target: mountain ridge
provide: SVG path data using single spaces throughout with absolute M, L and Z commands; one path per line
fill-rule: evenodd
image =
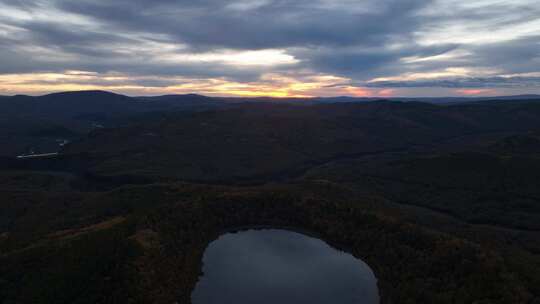
M 26 95 L 22 94 L 12 95 L 0 95 L 0 98 L 26 97 L 31 98 L 40 98 L 45 97 L 49 98 L 58 97 L 62 97 L 95 96 L 107 96 L 124 97 L 141 100 L 160 100 L 184 98 L 212 99 L 215 100 L 258 100 L 275 101 L 294 100 L 303 101 L 307 100 L 318 101 L 330 101 L 343 102 L 366 101 L 390 100 L 411 101 L 423 101 L 428 102 L 431 100 L 436 102 L 447 101 L 458 101 L 513 100 L 525 100 L 540 99 L 540 94 L 501 95 L 499 96 L 456 96 L 434 97 L 403 97 L 397 96 L 393 97 L 385 96 L 361 97 L 349 96 L 332 96 L 324 97 L 320 96 L 310 97 L 281 97 L 279 98 L 267 96 L 251 97 L 244 97 L 240 96 L 236 97 L 210 96 L 195 93 L 179 94 L 172 94 L 145 96 L 132 96 L 104 90 L 82 90 L 80 91 L 67 91 L 57 92 L 40 95 Z

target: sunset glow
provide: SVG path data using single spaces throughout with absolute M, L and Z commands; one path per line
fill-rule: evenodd
M 472 96 L 477 95 L 488 95 L 494 92 L 490 89 L 459 89 L 461 90 L 456 90 L 457 93 L 464 95 Z
M 379 96 L 392 96 L 393 90 L 379 90 L 350 86 L 341 84 L 349 82 L 349 79 L 326 75 L 320 75 L 296 78 L 292 76 L 276 74 L 264 74 L 259 82 L 233 82 L 222 78 L 200 79 L 191 79 L 178 77 L 166 78 L 134 78 L 126 75 L 114 74 L 99 75 L 91 72 L 77 71 L 67 71 L 63 73 L 48 73 L 12 74 L 0 75 L 0 94 L 9 95 L 24 91 L 31 95 L 38 95 L 50 92 L 90 90 L 106 90 L 131 94 L 151 95 L 162 94 L 186 94 L 194 92 L 212 96 L 281 97 L 304 97 L 348 95 L 359 97 Z M 171 82 L 171 85 L 161 86 L 135 85 L 136 81 L 152 81 Z M 101 84 L 91 84 L 97 81 Z

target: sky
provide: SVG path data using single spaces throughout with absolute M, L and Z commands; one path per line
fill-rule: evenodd
M 340 96 L 413 96 L 420 97 L 540 94 L 540 0 L 196 0 L 0 0 L 0 95 L 28 94 L 37 95 L 53 92 L 77 90 L 105 90 L 131 95 L 152 95 L 198 93 L 213 96 L 262 96 L 285 97 Z

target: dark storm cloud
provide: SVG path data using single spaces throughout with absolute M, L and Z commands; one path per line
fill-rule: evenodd
M 24 24 L 24 28 L 28 30 L 34 42 L 43 47 L 57 48 L 69 53 L 79 54 L 79 55 L 96 57 L 107 56 L 115 56 L 116 51 L 112 46 L 123 44 L 136 44 L 136 40 L 108 33 L 91 31 L 90 30 L 82 31 L 78 31 L 61 24 L 50 22 L 29 22 Z
M 509 44 L 508 41 L 492 43 L 488 43 L 476 46 L 466 46 L 463 48 L 471 52 L 460 61 L 455 60 L 447 60 L 440 62 L 429 62 L 421 65 L 421 69 L 430 70 L 451 66 L 454 64 L 462 64 L 464 59 L 467 62 L 474 62 L 476 67 L 480 67 L 504 71 L 504 77 L 499 76 L 493 77 L 451 77 L 447 79 L 422 80 L 400 81 L 378 81 L 362 84 L 368 87 L 390 87 L 394 88 L 407 87 L 420 87 L 469 88 L 540 88 L 540 36 L 526 36 L 512 41 Z M 531 73 L 539 75 L 533 76 L 526 76 Z M 524 76 L 514 76 L 519 74 L 526 75 Z
M 495 29 L 538 19 L 538 15 L 540 8 L 535 1 L 495 1 L 488 5 L 474 7 L 456 7 L 455 2 L 449 1 L 445 7 L 440 7 L 436 15 L 426 19 L 430 22 L 446 24 L 450 23 L 461 22 L 467 24 L 476 24 L 480 25 L 490 21 L 490 29 L 495 30 Z M 469 4 L 474 4 L 474 1 L 469 1 Z
M 510 73 L 521 73 L 540 72 L 540 35 L 528 36 L 513 40 L 510 43 L 506 41 L 505 42 L 491 43 L 472 48 L 475 54 L 471 60 L 485 66 L 490 66 L 501 69 Z
M 464 78 L 424 81 L 378 81 L 365 84 L 368 87 L 386 87 L 395 88 L 406 87 L 413 88 L 415 87 L 420 88 L 431 87 L 454 88 L 491 88 L 495 87 L 504 88 L 524 88 L 535 87 L 540 88 L 540 77 L 497 77 L 475 78 L 470 78 L 464 77 Z
M 141 58 L 129 53 L 137 65 L 143 64 L 138 69 L 125 63 L 127 54 L 118 53 L 119 45 L 131 45 L 136 48 L 138 41 L 117 33 L 159 35 L 164 42 L 175 44 L 182 44 L 191 50 L 202 51 L 211 51 L 224 48 L 242 50 L 277 48 L 304 48 L 303 57 L 298 59 L 307 61 L 309 68 L 321 68 L 325 70 L 345 71 L 367 65 L 371 67 L 380 66 L 395 60 L 398 54 L 385 54 L 354 51 L 333 56 L 333 60 L 328 60 L 328 54 L 344 47 L 357 47 L 382 48 L 388 41 L 398 38 L 402 39 L 419 26 L 419 20 L 413 17 L 414 12 L 430 2 L 425 0 L 391 0 L 382 4 L 367 1 L 366 5 L 374 6 L 373 10 L 357 11 L 331 5 L 313 5 L 316 1 L 297 1 L 293 4 L 288 1 L 265 1 L 251 9 L 230 9 L 231 2 L 217 1 L 174 1 L 170 0 L 148 1 L 51 1 L 51 5 L 62 11 L 92 18 L 99 27 L 91 29 L 70 26 L 57 20 L 39 21 L 18 21 L 14 24 L 30 34 L 22 43 L 27 43 L 77 56 L 79 67 L 66 62 L 64 67 L 102 71 L 104 64 L 113 70 L 149 72 L 158 70 L 165 74 L 190 73 L 209 76 L 217 74 L 204 64 L 199 65 L 201 71 L 197 73 L 195 65 L 164 66 L 157 63 L 156 68 L 143 65 L 148 58 Z M 249 75 L 257 77 L 257 69 L 249 73 L 244 70 L 234 73 L 221 71 L 226 77 L 237 73 L 241 79 Z M 26 9 L 38 4 L 29 1 L 10 3 Z M 49 66 L 47 60 L 37 60 L 35 67 Z M 317 48 L 326 48 L 322 53 Z M 227 67 L 229 71 L 235 68 Z
M 304 50 L 297 53 L 292 52 L 305 59 L 305 63 L 307 67 L 313 67 L 320 71 L 342 75 L 356 79 L 368 79 L 390 73 L 399 73 L 400 65 L 399 60 L 404 57 L 413 56 L 434 56 L 446 53 L 459 47 L 459 45 L 453 44 L 445 44 L 433 46 L 420 46 L 413 43 L 409 43 L 405 46 L 394 50 L 382 47 L 376 48 L 368 48 L 340 49 L 331 48 Z
M 231 1 L 178 1 L 158 0 L 150 5 L 148 1 L 63 1 L 58 5 L 67 11 L 89 16 L 125 29 L 132 29 L 169 34 L 171 38 L 187 44 L 197 49 L 222 47 L 226 48 L 247 49 L 278 48 L 298 46 L 336 46 L 364 44 L 379 44 L 394 35 L 406 34 L 417 26 L 418 20 L 412 17 L 412 13 L 432 2 L 428 0 L 390 0 L 376 6 L 373 11 L 361 12 L 341 7 L 323 7 L 315 5 L 319 1 L 275 1 L 261 2 L 261 6 L 246 10 L 238 10 L 230 9 Z M 375 1 L 365 1 L 372 6 Z

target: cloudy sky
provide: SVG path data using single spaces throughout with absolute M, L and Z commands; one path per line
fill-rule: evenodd
M 540 0 L 204 0 L 0 0 L 0 95 L 34 94 L 71 90 L 102 89 L 132 95 L 146 95 L 194 93 L 222 96 L 433 96 L 496 95 L 540 93 Z

